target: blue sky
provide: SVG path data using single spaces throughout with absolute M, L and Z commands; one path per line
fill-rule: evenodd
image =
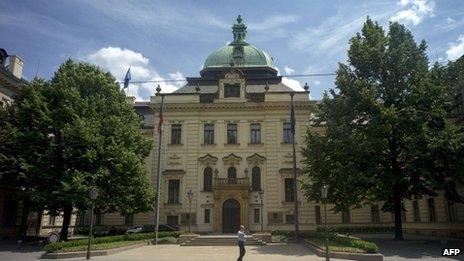
M 282 75 L 335 72 L 339 62 L 345 62 L 349 38 L 359 31 L 367 15 L 386 27 L 390 21 L 398 21 L 405 24 L 413 33 L 417 41 L 424 39 L 428 42 L 428 52 L 430 60 L 444 62 L 464 54 L 464 0 L 402 0 L 368 1 L 339 0 L 335 1 L 196 1 L 124 1 L 86 0 L 48 1 L 4 0 L 0 2 L 0 47 L 5 48 L 9 54 L 17 54 L 25 60 L 24 78 L 30 79 L 34 77 L 40 60 L 38 75 L 49 79 L 60 64 L 68 58 L 94 63 L 110 71 L 121 81 L 126 69 L 132 65 L 132 80 L 157 80 L 182 78 L 186 76 L 199 76 L 199 71 L 207 55 L 232 39 L 231 27 L 237 15 L 241 14 L 248 27 L 247 41 L 269 53 L 274 59 L 274 64 Z M 323 91 L 334 87 L 334 77 L 309 77 L 305 78 L 289 78 L 284 80 L 296 89 L 306 82 L 310 85 L 312 99 L 320 99 Z M 156 88 L 154 83 L 131 84 L 129 94 L 146 101 Z M 183 83 L 161 83 L 162 91 L 173 91 Z

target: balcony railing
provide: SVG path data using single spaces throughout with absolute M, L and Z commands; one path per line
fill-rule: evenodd
M 249 186 L 249 178 L 247 177 L 243 178 L 215 178 L 214 181 L 214 185 L 217 186 Z

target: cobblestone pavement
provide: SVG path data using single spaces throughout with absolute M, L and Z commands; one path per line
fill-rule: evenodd
M 6 242 L 0 242 L 0 261 L 25 261 L 38 260 L 43 252 L 41 246 L 37 244 L 27 244 L 21 247 L 19 247 L 16 243 Z

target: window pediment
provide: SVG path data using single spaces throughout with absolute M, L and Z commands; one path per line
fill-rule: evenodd
M 264 164 L 264 163 L 266 159 L 265 157 L 260 155 L 257 153 L 256 153 L 251 156 L 247 157 L 246 159 L 249 165 L 260 165 Z
M 215 165 L 218 159 L 219 158 L 215 157 L 208 153 L 205 156 L 198 158 L 198 161 L 203 165 Z
M 233 153 L 232 153 L 227 156 L 223 157 L 223 161 L 225 165 L 234 166 L 239 164 L 242 159 L 242 158 L 238 156 Z

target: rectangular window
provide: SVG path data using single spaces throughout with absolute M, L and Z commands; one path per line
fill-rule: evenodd
M 406 208 L 404 203 L 402 203 L 401 214 L 402 223 L 405 223 L 407 220 L 406 212 Z
M 285 178 L 284 183 L 285 181 L 285 202 L 294 202 L 294 179 L 292 178 Z
M 85 225 L 85 221 L 86 215 L 85 217 L 85 212 L 80 212 L 78 217 L 79 217 L 78 221 L 78 225 L 83 226 Z
M 49 214 L 49 218 L 48 223 L 49 226 L 55 226 L 56 218 L 56 216 L 54 215 Z
M 261 124 L 259 123 L 254 123 L 250 124 L 250 143 L 254 144 L 258 144 L 261 143 Z
M 448 220 L 448 221 L 453 222 L 454 222 L 458 221 L 458 217 L 457 213 L 456 204 L 453 202 L 448 200 L 447 202 Z
M 179 202 L 180 183 L 180 180 L 176 179 L 171 179 L 170 181 L 169 179 L 168 190 L 168 204 L 178 204 Z
M 204 124 L 204 144 L 214 144 L 214 124 Z
M 256 223 L 260 223 L 260 209 L 256 208 L 254 209 L 253 222 Z
M 380 213 L 379 206 L 377 205 L 371 205 L 371 213 L 372 223 L 376 224 L 380 223 Z
M 350 210 L 344 210 L 346 211 L 342 211 L 342 223 L 347 224 L 349 224 L 351 221 L 350 214 Z
M 315 216 L 316 224 L 321 224 L 321 211 L 320 206 L 315 206 Z
M 235 97 L 240 97 L 240 85 L 238 84 L 225 84 L 224 87 L 224 98 Z
M 419 204 L 417 200 L 413 201 L 413 210 L 414 222 L 420 222 L 420 217 Z
M 227 144 L 237 144 L 237 124 L 227 124 Z
M 126 214 L 124 217 L 124 225 L 133 225 L 133 217 L 134 217 L 132 213 L 130 214 Z
M 291 131 L 291 123 L 287 122 L 286 122 L 284 123 L 283 124 L 283 143 L 292 143 L 293 141 L 293 137 Z
M 204 223 L 208 224 L 209 222 L 210 224 L 210 209 L 205 209 L 204 212 Z
M 182 129 L 181 124 L 172 124 L 171 127 L 171 144 L 181 144 L 181 131 Z
M 285 220 L 286 224 L 294 224 L 295 222 L 295 220 L 294 215 L 285 215 Z
M 429 215 L 429 221 L 432 222 L 436 222 L 436 214 L 435 209 L 434 198 L 429 198 L 427 201 L 428 205 Z
M 95 225 L 100 226 L 98 225 L 102 225 L 102 214 L 100 213 L 96 213 L 95 216 Z
M 168 215 L 167 218 L 167 224 L 172 225 L 173 225 L 177 226 L 179 223 L 178 216 L 176 215 Z

